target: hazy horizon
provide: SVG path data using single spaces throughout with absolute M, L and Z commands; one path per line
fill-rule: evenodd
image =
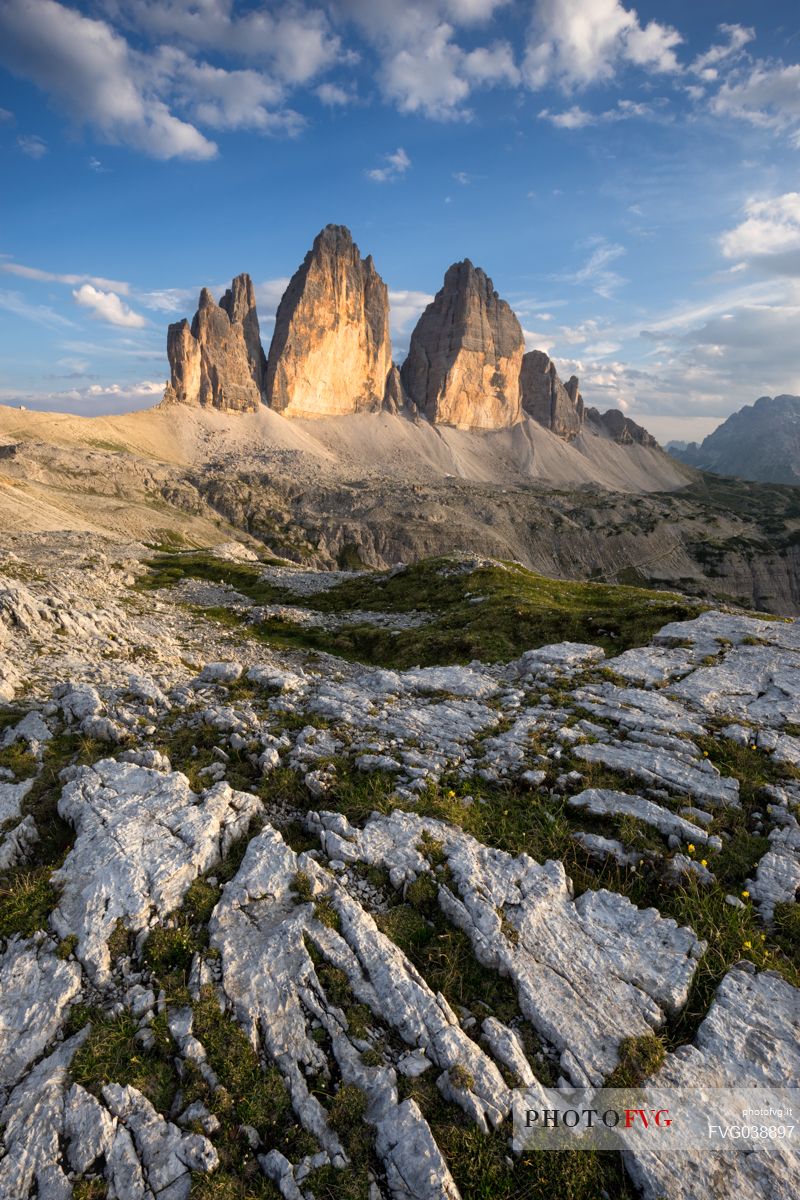
M 661 440 L 699 440 L 733 411 L 765 394 L 800 393 L 797 329 L 800 318 L 800 193 L 794 190 L 800 137 L 800 22 L 794 5 L 651 3 L 631 7 L 616 0 L 429 0 L 400 7 L 383 0 L 288 5 L 136 0 L 63 5 L 51 0 L 7 0 L 0 11 L 0 146 L 6 162 L 0 266 L 0 403 L 94 415 L 157 403 L 167 375 L 166 325 L 194 312 L 201 285 L 220 295 L 232 276 L 245 270 L 254 278 L 265 350 L 280 294 L 324 223 L 345 223 L 390 287 L 394 356 L 401 361 L 415 320 L 453 261 L 468 257 L 487 272 L 521 319 L 528 347 L 548 350 L 564 376 L 577 372 L 588 405 L 622 408 Z

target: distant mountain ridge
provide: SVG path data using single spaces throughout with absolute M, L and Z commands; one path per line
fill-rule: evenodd
M 164 395 L 164 405 L 182 404 L 231 412 L 258 412 L 264 405 L 288 417 L 318 418 L 385 411 L 434 425 L 487 432 L 511 429 L 531 417 L 563 441 L 572 442 L 584 431 L 625 445 L 657 446 L 655 439 L 616 408 L 603 413 L 584 406 L 576 376 L 563 385 L 549 356 L 539 349 L 526 353 L 522 327 L 509 305 L 497 293 L 490 278 L 467 259 L 449 266 L 441 289 L 418 319 L 402 369 L 392 361 L 388 291 L 370 256 L 363 258 L 347 227 L 329 224 L 319 233 L 280 301 L 268 356 L 261 346 L 254 288 L 248 274 L 238 275 L 218 304 L 204 287 L 191 326 L 187 320 L 169 325 L 167 345 L 171 376 Z
M 673 457 L 690 466 L 720 474 L 760 482 L 800 485 L 800 396 L 784 394 L 774 397 L 765 396 L 734 413 L 699 444 L 671 442 L 665 447 Z

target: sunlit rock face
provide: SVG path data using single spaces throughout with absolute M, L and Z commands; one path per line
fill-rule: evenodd
M 256 411 L 262 402 L 266 362 L 261 343 L 253 284 L 249 276 L 244 274 L 236 277 L 217 305 L 208 288 L 202 290 L 197 311 L 191 325 L 185 320 L 169 326 L 167 347 L 171 376 L 165 395 L 165 401 L 196 405 L 230 411 Z
M 491 430 L 510 426 L 521 420 L 520 372 L 524 349 L 522 330 L 511 308 L 498 295 L 486 274 L 467 259 L 448 268 L 443 286 L 421 317 L 412 335 L 409 352 L 400 375 L 407 395 L 431 421 L 461 428 Z
M 279 305 L 267 366 L 266 391 L 268 405 L 288 416 L 323 417 L 378 410 L 383 406 L 387 377 L 392 367 L 387 287 L 375 269 L 371 256 L 363 259 L 347 227 L 329 224 L 320 232 L 306 258 L 293 277 Z

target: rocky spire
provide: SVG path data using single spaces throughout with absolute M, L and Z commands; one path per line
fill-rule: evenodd
M 521 326 L 508 304 L 498 297 L 491 280 L 468 260 L 452 265 L 446 273 L 443 287 L 421 316 L 413 332 L 408 355 L 400 375 L 407 395 L 430 420 L 463 428 L 496 429 L 512 425 L 521 419 L 519 375 L 524 348 Z
M 201 290 L 197 311 L 190 327 L 186 320 L 169 325 L 167 347 L 171 377 L 165 393 L 164 401 L 204 406 L 231 411 L 256 411 L 262 402 L 265 371 L 265 357 L 261 345 L 253 284 L 247 274 L 235 278 L 218 305 L 207 287 Z
M 325 416 L 377 410 L 383 406 L 387 377 L 392 366 L 388 313 L 388 292 L 369 255 L 363 261 L 347 227 L 328 224 L 316 238 L 312 248 L 290 282 L 277 311 L 275 329 L 268 357 L 266 384 L 267 403 L 287 416 Z
M 579 391 L 578 378 L 573 375 L 565 386 L 558 376 L 555 365 L 546 353 L 540 350 L 535 350 L 523 355 L 520 379 L 523 408 L 530 416 L 565 440 L 573 440 L 580 432 L 583 425 L 584 405 Z

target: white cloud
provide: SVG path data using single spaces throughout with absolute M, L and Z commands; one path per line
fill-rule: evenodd
M 520 79 L 520 72 L 514 60 L 513 48 L 505 41 L 498 41 L 486 47 L 479 47 L 466 54 L 462 66 L 467 77 L 477 83 L 489 86 L 500 84 L 516 85 Z
M 25 394 L 5 389 L 0 393 L 0 402 L 23 403 L 28 407 L 45 411 L 68 412 L 83 415 L 111 414 L 132 411 L 158 403 L 163 395 L 165 382 L 146 379 L 139 382 L 102 384 L 94 384 L 80 388 L 71 388 L 67 390 Z
M 325 82 L 315 89 L 318 99 L 325 105 L 329 107 L 344 107 L 354 102 L 357 98 L 353 90 L 346 89 L 336 83 Z
M 755 38 L 755 29 L 737 24 L 720 24 L 719 31 L 727 40 L 711 46 L 708 51 L 696 57 L 691 64 L 690 70 L 706 79 L 715 79 L 718 75 L 717 66 L 737 56 L 744 46 Z
M 78 122 L 90 125 L 104 140 L 128 144 L 158 158 L 208 159 L 216 154 L 216 147 L 196 127 L 175 117 L 165 102 L 143 87 L 143 61 L 106 22 L 91 19 L 52 0 L 6 0 L 0 7 L 0 60 L 16 74 L 28 79 L 44 90 Z
M 348 61 L 349 56 L 342 48 L 340 38 L 332 31 L 328 17 L 320 8 L 309 8 L 297 3 L 274 5 L 274 13 L 267 5 L 255 6 L 242 13 L 228 0 L 141 0 L 127 0 L 122 11 L 131 24 L 162 42 L 176 37 L 182 45 L 255 61 L 280 82 L 292 85 L 306 83 L 334 63 Z M 113 3 L 111 11 L 118 12 L 121 6 Z
M 45 156 L 48 152 L 48 145 L 42 138 L 37 135 L 20 135 L 17 139 L 17 144 L 22 153 L 31 158 L 37 160 Z
M 192 290 L 188 289 L 173 288 L 171 289 L 158 289 L 145 292 L 138 292 L 136 298 L 139 303 L 154 311 L 172 314 L 184 311 L 198 294 L 199 289 Z
M 450 119 L 470 115 L 463 105 L 470 93 L 470 84 L 461 71 L 464 58 L 463 51 L 452 41 L 453 27 L 445 23 L 436 26 L 424 41 L 399 50 L 384 63 L 382 83 L 385 94 L 396 103 L 401 112 L 419 112 L 441 119 Z
M 538 114 L 539 119 L 546 120 L 558 128 L 571 130 L 583 128 L 596 122 L 596 115 L 583 109 L 578 105 L 574 105 L 567 110 L 555 113 L 546 108 L 541 110 Z
M 4 108 L 0 108 L 0 123 L 9 123 L 14 121 L 15 117 L 13 112 Z
M 709 103 L 712 113 L 718 116 L 743 120 L 756 127 L 790 133 L 794 144 L 800 147 L 800 64 L 788 65 L 760 61 L 732 73 Z
M 50 306 L 44 305 L 32 304 L 17 292 L 0 290 L 0 308 L 26 319 L 46 326 L 59 328 L 70 327 L 75 323 L 55 312 Z
M 395 0 L 338 0 L 337 9 L 356 24 L 361 34 L 379 57 L 376 79 L 384 97 L 402 112 L 416 113 L 439 120 L 468 119 L 471 115 L 468 102 L 473 89 L 500 85 L 515 86 L 520 77 L 511 46 L 502 40 L 465 49 L 458 41 L 458 26 L 478 24 L 488 19 L 501 4 L 491 0 L 417 0 L 399 5 Z
M 72 286 L 84 283 L 89 283 L 101 289 L 111 290 L 123 294 L 127 294 L 130 286 L 124 281 L 112 280 L 87 274 L 61 274 L 12 262 L 5 262 L 0 267 L 4 272 L 34 281 L 59 283 Z
M 452 19 L 460 23 L 467 24 L 484 22 L 494 15 L 495 10 L 505 6 L 510 0 L 446 0 L 445 10 Z
M 141 328 L 146 325 L 145 318 L 128 307 L 114 291 L 102 291 L 87 282 L 72 292 L 78 305 L 91 310 L 92 317 L 120 327 Z
M 536 0 L 523 67 L 524 78 L 531 88 L 539 89 L 555 82 L 566 90 L 612 79 L 621 65 L 630 64 L 664 73 L 676 72 L 679 68 L 675 50 L 683 39 L 674 28 L 652 21 L 642 27 L 635 9 L 627 9 L 617 0 Z
M 588 258 L 581 267 L 573 271 L 561 274 L 555 277 L 557 282 L 588 286 L 596 295 L 608 300 L 620 286 L 624 285 L 627 281 L 617 273 L 609 268 L 611 264 L 626 253 L 625 248 L 620 245 L 608 242 L 604 237 L 596 237 L 583 244 L 592 251 Z
M 393 182 L 402 177 L 411 166 L 411 160 L 403 148 L 399 146 L 396 151 L 382 156 L 385 166 L 371 169 L 366 171 L 366 176 L 374 182 L 382 183 Z
M 254 284 L 260 327 L 263 328 L 273 322 L 277 309 L 290 281 L 289 277 L 279 277 Z
M 720 240 L 721 249 L 725 257 L 749 260 L 755 259 L 774 258 L 784 261 L 787 254 L 800 252 L 800 193 L 794 192 L 767 199 L 752 199 L 745 205 L 745 219 L 733 229 L 723 234 Z
M 547 120 L 558 128 L 570 130 L 580 129 L 592 125 L 626 120 L 638 117 L 646 117 L 654 115 L 652 106 L 645 103 L 623 99 L 618 101 L 614 108 L 598 112 L 590 112 L 576 104 L 561 112 L 554 112 L 547 108 L 541 110 L 538 114 L 539 119 Z
M 390 319 L 392 336 L 401 340 L 412 330 L 422 312 L 434 299 L 433 295 L 421 291 L 389 289 Z

